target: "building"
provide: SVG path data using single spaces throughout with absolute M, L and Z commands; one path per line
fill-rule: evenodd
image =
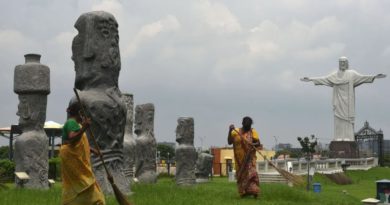
M 381 129 L 378 131 L 371 127 L 367 121 L 366 121 L 361 129 L 356 133 L 355 134 L 355 140 L 357 144 L 358 148 L 359 157 L 374 157 L 378 158 L 378 161 L 380 166 L 384 166 L 384 137 L 383 132 Z
M 234 152 L 232 147 L 224 147 L 218 148 L 214 147 L 216 148 L 211 148 L 211 153 L 214 157 L 213 164 L 213 175 L 220 176 L 227 176 L 229 171 L 235 170 L 234 166 L 235 162 L 234 156 Z M 261 152 L 263 156 L 264 156 L 268 159 L 270 159 L 275 156 L 275 151 L 267 150 L 262 150 Z M 257 159 L 257 161 L 264 161 L 264 158 L 258 153 L 256 153 Z
M 383 143 L 384 160 L 384 165 L 386 166 L 390 166 L 390 140 L 384 140 Z
M 275 146 L 275 151 L 288 150 L 292 148 L 292 145 L 289 143 L 280 143 Z

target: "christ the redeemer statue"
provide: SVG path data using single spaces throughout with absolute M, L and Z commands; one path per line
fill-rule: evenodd
M 364 83 L 371 83 L 377 78 L 383 78 L 387 76 L 383 74 L 371 75 L 362 75 L 354 70 L 348 69 L 348 59 L 345 57 L 339 57 L 339 70 L 330 74 L 330 75 L 322 77 L 305 77 L 300 80 L 307 82 L 313 81 L 315 85 L 324 85 L 328 86 L 333 87 L 333 99 L 334 121 L 334 141 L 354 141 L 354 130 L 355 108 L 355 87 L 356 87 Z

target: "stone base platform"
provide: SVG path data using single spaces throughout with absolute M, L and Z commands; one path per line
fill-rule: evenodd
M 329 152 L 330 158 L 357 158 L 359 157 L 358 152 L 358 146 L 356 142 L 354 141 L 331 141 L 329 148 L 330 154 Z

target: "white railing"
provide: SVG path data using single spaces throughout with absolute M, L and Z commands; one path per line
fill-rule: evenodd
M 342 164 L 348 164 L 347 170 L 367 170 L 373 167 L 378 166 L 378 159 L 372 157 L 370 158 L 344 159 L 317 159 L 310 161 L 310 167 L 315 168 L 315 171 L 319 173 L 331 173 L 342 172 Z M 272 163 L 276 165 L 277 167 L 285 170 L 289 170 L 293 173 L 299 174 L 303 174 L 307 173 L 308 164 L 305 159 L 287 159 L 285 160 L 272 160 Z M 278 173 L 275 169 L 265 161 L 257 161 L 257 169 L 258 173 Z M 289 168 L 289 163 L 291 165 Z

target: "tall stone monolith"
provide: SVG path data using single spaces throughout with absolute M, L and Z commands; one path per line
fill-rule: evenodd
M 137 136 L 136 141 L 136 170 L 135 177 L 142 183 L 157 183 L 156 162 L 156 149 L 157 151 L 156 141 L 154 135 L 154 106 L 151 102 L 147 104 L 137 105 L 135 111 L 135 122 L 134 131 Z
M 47 96 L 50 92 L 50 68 L 40 63 L 40 54 L 25 54 L 25 64 L 16 66 L 14 74 L 14 92 L 19 95 L 19 102 L 17 114 L 19 117 L 19 125 L 22 131 L 21 135 L 16 137 L 14 159 L 16 172 L 26 172 L 30 178 L 24 186 L 28 188 L 41 188 L 45 189 L 48 188 L 48 139 L 44 129 L 44 124 L 46 117 Z M 17 186 L 21 185 L 18 182 Z
M 104 159 L 109 170 L 114 178 L 115 183 L 123 193 L 130 193 L 130 188 L 129 181 L 124 175 L 123 146 L 124 136 L 126 121 L 126 106 L 122 99 L 122 94 L 118 86 L 118 82 L 121 66 L 119 46 L 118 24 L 113 15 L 103 11 L 95 11 L 82 14 L 75 23 L 75 27 L 79 33 L 74 37 L 72 45 L 72 59 L 74 62 L 76 75 L 75 86 L 80 92 L 80 96 L 89 116 L 92 120 L 91 129 L 103 154 Z M 96 155 L 92 155 L 91 160 L 94 170 L 95 176 L 102 189 L 106 193 L 112 193 L 112 188 L 106 176 L 102 163 Z M 91 147 L 95 146 L 91 139 L 88 135 Z
M 127 109 L 126 121 L 123 150 L 124 156 L 124 171 L 126 176 L 130 181 L 134 176 L 134 171 L 136 155 L 136 141 L 133 133 L 134 111 L 134 103 L 133 96 L 134 95 L 130 94 L 125 93 L 127 94 L 123 94 L 123 99 Z
M 175 155 L 176 159 L 176 172 L 175 176 L 176 180 L 176 184 L 181 185 L 192 185 L 196 183 L 195 168 L 197 158 L 197 154 L 196 150 L 194 146 L 194 122 L 193 118 L 187 117 L 182 117 L 178 119 L 178 124 L 176 130 L 176 140 L 178 144 Z

